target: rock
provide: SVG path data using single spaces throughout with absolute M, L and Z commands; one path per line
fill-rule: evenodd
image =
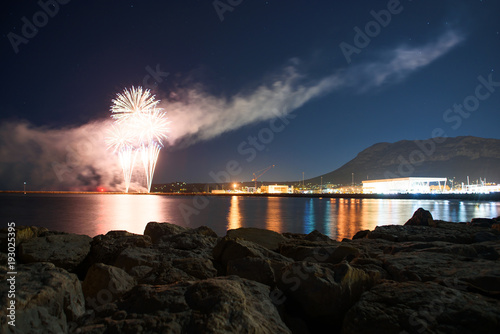
M 240 228 L 236 229 L 228 230 L 226 236 L 232 239 L 240 238 L 249 241 L 253 242 L 257 244 L 270 250 L 277 251 L 279 248 L 279 244 L 288 240 L 284 236 L 279 233 L 269 230 L 262 229 L 256 228 Z
M 492 227 L 493 223 L 494 224 L 498 222 L 494 219 L 484 218 L 474 218 L 467 224 L 471 226 L 484 227 Z
M 435 226 L 433 218 L 431 213 L 423 208 L 418 208 L 414 213 L 412 217 L 404 224 L 406 225 L 427 226 Z
M 188 230 L 188 228 L 168 223 L 149 222 L 145 228 L 144 235 L 149 236 L 154 244 L 159 243 L 161 239 L 165 236 L 170 236 L 175 235 Z
M 85 235 L 69 234 L 58 234 L 54 235 L 50 235 L 33 238 L 22 243 L 19 247 L 19 258 L 22 263 L 45 262 L 50 262 L 60 267 L 73 272 L 82 262 L 88 254 L 90 250 L 90 244 L 93 239 Z
M 493 224 L 492 227 L 491 225 L 492 229 L 499 231 L 500 231 L 500 224 L 498 223 Z
M 153 267 L 145 265 L 143 266 L 139 265 L 141 266 L 136 266 L 131 268 L 131 269 L 128 273 L 133 277 L 140 281 L 142 279 L 147 276 L 153 271 Z
M 196 283 L 186 290 L 185 298 L 193 312 L 193 330 L 200 333 L 205 332 L 222 330 L 235 333 L 290 333 L 289 329 L 284 324 L 269 297 L 269 288 L 264 285 L 232 276 L 225 279 L 213 279 Z
M 294 259 L 296 261 L 301 261 L 321 263 L 339 263 L 344 260 L 351 261 L 361 253 L 357 248 L 348 245 L 347 242 L 340 243 L 336 242 L 312 242 L 305 240 L 292 240 L 280 245 L 279 251 L 281 255 Z
M 333 252 L 330 257 L 329 257 L 327 262 L 336 264 L 341 262 L 345 260 L 346 261 L 350 262 L 354 259 L 360 255 L 360 250 L 356 248 L 349 245 L 344 244 L 340 244 Z
M 422 242 L 443 241 L 452 243 L 469 244 L 480 241 L 476 238 L 476 234 L 485 232 L 484 228 L 477 227 L 459 223 L 450 223 L 439 221 L 434 221 L 436 227 L 405 225 L 392 225 L 378 226 L 366 236 L 370 239 L 383 239 L 392 242 L 419 241 Z M 492 229 L 488 229 L 490 234 L 496 236 L 500 236 L 498 232 Z
M 332 239 L 316 230 L 313 230 L 313 231 L 306 235 L 304 239 L 310 241 L 315 241 L 330 242 L 334 241 Z
M 330 243 L 309 241 L 305 239 L 300 239 L 296 240 L 291 240 L 287 242 L 280 245 L 279 253 L 284 256 L 288 257 L 297 261 L 302 261 L 322 263 L 323 262 L 329 262 L 331 256 L 337 247 L 338 242 Z
M 241 258 L 228 261 L 227 266 L 226 275 L 236 275 L 240 277 L 252 280 L 269 286 L 274 288 L 276 279 L 274 270 L 273 270 L 271 262 L 268 260 L 256 257 L 245 257 Z
M 194 229 L 187 231 L 188 234 L 191 233 L 214 238 L 218 238 L 218 235 L 210 228 L 206 226 L 201 226 Z
M 298 314 L 302 315 L 312 333 L 323 328 L 328 328 L 334 332 L 339 329 L 344 315 L 350 307 L 356 303 L 363 292 L 369 289 L 375 283 L 372 277 L 361 270 L 353 267 L 346 263 L 335 265 L 324 265 L 312 263 L 296 262 L 285 267 L 278 282 L 278 288 L 283 291 L 286 298 L 285 305 L 289 308 L 299 309 Z
M 217 261 L 226 266 L 229 261 L 246 257 L 257 257 L 263 259 L 268 259 L 273 262 L 277 262 L 290 263 L 292 260 L 252 242 L 240 239 L 235 240 L 224 236 L 213 249 L 213 256 L 215 261 Z
M 154 248 L 147 248 L 131 247 L 122 251 L 113 265 L 124 270 L 136 279 L 140 284 L 168 284 L 183 280 L 192 280 L 208 278 L 215 276 L 217 272 L 210 259 L 195 256 L 193 257 L 191 252 L 179 255 L 175 249 L 167 248 L 161 250 Z
M 291 333 L 281 319 L 269 296 L 269 287 L 255 282 L 239 278 L 234 276 L 209 279 L 193 282 L 185 282 L 169 285 L 139 285 L 127 294 L 118 304 L 118 309 L 111 317 L 92 319 L 80 326 L 77 330 L 83 333 L 89 333 L 95 330 L 100 332 L 104 329 L 110 332 L 116 332 L 175 333 Z
M 1 333 L 12 333 L 14 328 L 16 333 L 66 333 L 71 328 L 69 324 L 85 313 L 85 304 L 80 282 L 75 274 L 71 274 L 51 263 L 32 263 L 17 265 L 17 275 L 15 275 L 15 306 L 16 310 L 15 317 L 15 327 L 10 327 L 7 322 L 6 306 L 9 302 L 8 296 L 9 286 L 6 280 L 11 276 L 6 274 L 6 267 L 1 267 L 0 281 L 4 282 L 0 286 L 0 303 L 5 306 L 0 309 L 1 325 Z
M 439 253 L 452 254 L 456 257 L 462 257 L 470 259 L 473 258 L 491 260 L 498 260 L 500 256 L 496 249 L 486 243 L 478 243 L 469 245 L 457 244 L 452 244 L 442 243 L 442 244 L 427 248 L 421 248 L 421 252 L 434 252 Z
M 240 277 L 257 278 L 259 282 L 274 286 L 276 282 L 270 282 L 270 272 L 275 276 L 280 274 L 282 268 L 292 262 L 292 260 L 259 245 L 242 239 L 231 239 L 224 236 L 213 249 L 213 253 L 214 261 L 219 264 L 220 274 L 226 275 L 228 271 L 234 274 L 238 273 L 243 276 Z M 262 273 L 254 273 L 248 268 L 242 268 L 244 264 L 250 265 L 252 269 L 258 270 L 262 270 Z M 252 260 L 248 258 L 256 258 L 259 260 Z
M 214 267 L 212 261 L 208 259 L 196 258 L 183 258 L 173 260 L 172 265 L 176 268 L 183 271 L 187 274 L 192 276 L 198 279 L 205 279 L 214 277 L 217 275 L 217 271 Z
M 474 234 L 474 241 L 475 243 L 479 243 L 487 241 L 499 241 L 500 239 L 500 232 L 499 234 L 496 230 L 491 229 L 484 231 L 480 231 Z
M 180 233 L 169 237 L 163 237 L 161 245 L 163 247 L 169 247 L 180 250 L 185 250 L 196 253 L 201 254 L 210 254 L 212 249 L 215 245 L 218 240 L 214 237 L 210 236 L 206 236 L 202 234 L 197 233 L 192 230 L 192 231 Z
M 363 231 L 358 231 L 352 238 L 352 240 L 358 239 L 362 239 L 367 237 L 370 232 L 370 230 L 361 230 Z
M 161 262 L 160 256 L 161 256 L 160 252 L 156 249 L 136 247 L 132 246 L 123 250 L 116 258 L 113 265 L 126 271 L 126 272 L 130 272 L 134 267 L 141 266 L 158 267 Z
M 125 249 L 131 247 L 137 247 L 148 248 L 152 246 L 151 238 L 146 235 L 146 236 L 130 233 L 126 231 L 110 231 L 105 235 L 99 235 L 93 238 L 89 255 L 86 263 L 88 267 L 95 263 L 102 263 L 110 265 L 114 264 L 119 254 Z
M 425 282 L 430 281 L 439 282 L 443 282 L 451 280 L 459 280 L 465 290 L 467 284 L 463 283 L 472 280 L 493 277 L 500 279 L 500 269 L 496 261 L 486 260 L 480 258 L 476 259 L 472 259 L 465 257 L 461 257 L 451 254 L 445 254 L 437 253 L 431 254 L 424 252 L 412 252 L 406 253 L 402 252 L 394 255 L 386 255 L 380 258 L 385 262 L 383 266 L 393 280 L 401 282 L 408 281 L 414 281 Z M 485 285 L 480 288 L 490 294 L 495 294 L 500 291 L 500 288 L 494 288 L 490 291 L 491 285 Z
M 381 333 L 482 333 L 497 333 L 500 323 L 500 301 L 486 298 L 476 294 L 457 290 L 431 282 L 423 283 L 413 282 L 399 283 L 388 281 L 374 287 L 363 295 L 359 301 L 346 314 L 342 329 L 342 334 L 359 333 L 373 333 L 374 329 Z
M 15 229 L 16 236 L 15 243 L 16 247 L 17 247 L 24 242 L 37 237 L 43 233 L 48 231 L 48 229 L 42 227 L 32 226 L 16 226 Z M 2 228 L 0 231 L 0 252 L 7 253 L 9 228 Z
M 131 290 L 135 284 L 134 278 L 121 269 L 116 267 L 100 263 L 91 266 L 88 271 L 82 285 L 82 289 L 88 306 L 95 308 L 98 306 L 113 302 L 125 293 Z

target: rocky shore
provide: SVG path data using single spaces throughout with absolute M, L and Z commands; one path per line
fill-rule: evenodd
M 493 219 L 475 219 L 466 223 L 454 223 L 434 220 L 428 211 L 419 208 L 405 225 L 380 226 L 371 231 L 360 231 L 351 239 L 336 241 L 316 231 L 304 235 L 249 228 L 229 230 L 225 236 L 219 236 L 207 227 L 187 228 L 167 223 L 150 222 L 142 235 L 121 231 L 113 231 L 94 237 L 57 232 L 37 227 L 16 227 L 16 269 L 15 282 L 16 298 L 15 327 L 8 325 L 9 292 L 7 258 L 7 230 L 0 231 L 0 285 L 1 315 L 0 333 L 336 333 L 500 333 L 500 217 Z

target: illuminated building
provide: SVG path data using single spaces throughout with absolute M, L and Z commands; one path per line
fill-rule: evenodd
M 404 178 L 384 179 L 363 181 L 363 193 L 380 194 L 414 193 L 419 193 L 442 192 L 445 190 L 447 178 L 425 177 L 408 177 Z
M 263 193 L 274 194 L 278 194 L 293 193 L 293 186 L 283 185 L 270 185 L 266 186 L 261 186 L 260 188 L 260 192 Z

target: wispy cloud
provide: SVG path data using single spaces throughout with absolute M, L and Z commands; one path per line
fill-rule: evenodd
M 357 88 L 360 92 L 364 92 L 372 88 L 401 81 L 414 72 L 430 64 L 447 53 L 462 41 L 464 38 L 454 31 L 448 31 L 435 40 L 426 44 L 417 46 L 400 46 L 392 50 L 382 53 L 381 59 L 368 63 L 357 65 L 347 70 L 345 74 L 347 81 L 350 77 L 349 85 Z
M 286 67 L 278 80 L 260 86 L 249 93 L 240 93 L 228 98 L 222 98 L 211 95 L 199 88 L 187 89 L 180 93 L 183 98 L 179 101 L 164 101 L 163 104 L 174 126 L 170 135 L 170 143 L 183 143 L 188 145 L 197 141 L 208 140 L 229 131 L 235 130 L 243 126 L 274 118 L 279 114 L 285 115 L 299 108 L 312 99 L 345 88 L 350 88 L 362 93 L 366 91 L 403 80 L 412 73 L 428 65 L 454 48 L 463 38 L 455 32 L 449 31 L 442 35 L 436 40 L 423 45 L 415 46 L 400 46 L 385 52 L 376 60 L 348 67 L 323 78 L 305 83 L 307 76 L 299 73 L 296 66 L 292 65 Z

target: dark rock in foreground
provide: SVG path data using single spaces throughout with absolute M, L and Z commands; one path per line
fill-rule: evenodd
M 0 308 L 1 332 L 38 333 L 301 333 L 331 332 L 336 333 L 449 333 L 498 333 L 500 329 L 500 240 L 499 219 L 475 219 L 468 223 L 452 223 L 434 220 L 430 211 L 419 209 L 405 225 L 378 226 L 372 231 L 360 231 L 351 240 L 335 241 L 316 231 L 306 235 L 245 228 L 228 231 L 226 236 L 218 237 L 209 227 L 187 228 L 167 223 L 148 223 L 143 236 L 123 231 L 113 231 L 92 238 L 28 227 L 20 227 L 18 258 L 23 264 L 18 264 L 16 280 L 17 293 L 16 328 L 7 324 L 6 307 Z M 6 253 L 0 253 L 0 280 L 7 280 Z M 0 287 L 0 299 L 4 307 L 8 301 L 8 285 L 3 283 Z

